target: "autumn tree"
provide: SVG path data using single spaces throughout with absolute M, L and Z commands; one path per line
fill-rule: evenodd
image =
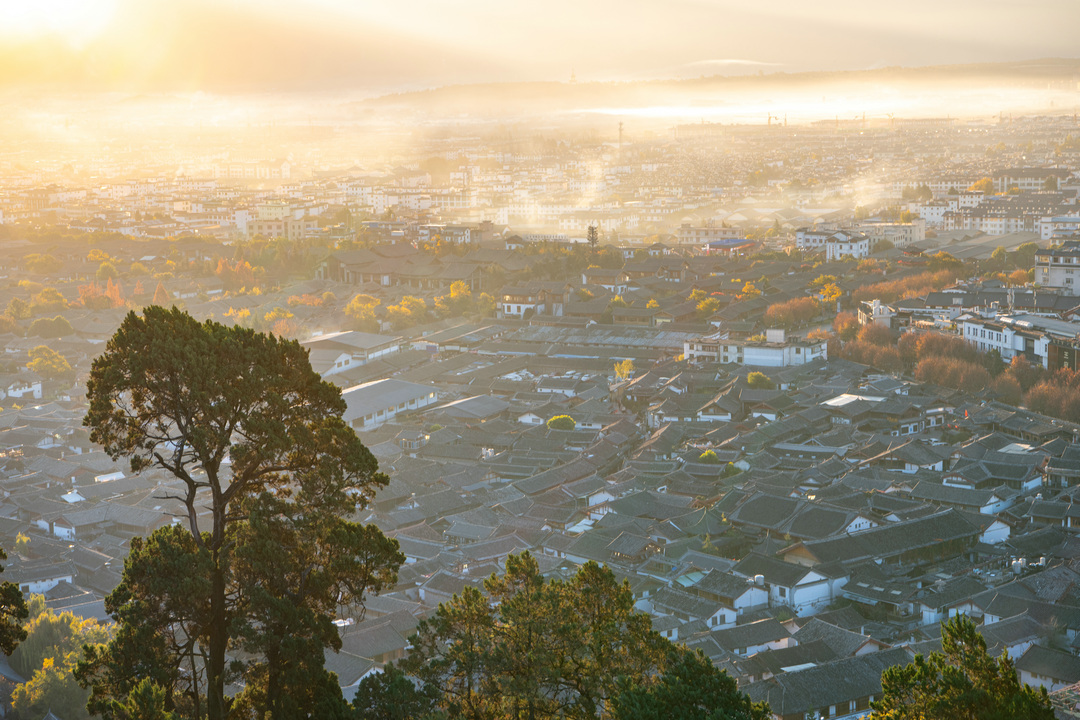
M 30 305 L 31 313 L 35 315 L 66 309 L 69 304 L 62 294 L 54 288 L 46 287 L 32 297 Z
M 842 297 L 843 293 L 842 289 L 836 283 L 830 283 L 821 288 L 819 292 L 819 295 L 822 301 L 830 306 L 835 310 L 835 303 Z
M 834 318 L 832 326 L 839 338 L 844 341 L 854 340 L 858 334 L 860 328 L 860 324 L 857 316 L 849 312 L 841 312 Z
M 558 415 L 549 419 L 546 424 L 549 429 L 555 430 L 570 431 L 575 429 L 577 424 L 575 420 L 570 415 Z
M 718 311 L 720 307 L 719 299 L 710 297 L 703 300 L 697 304 L 696 309 L 697 315 L 703 319 L 708 319 Z
M 231 713 L 225 684 L 240 679 L 245 686 L 234 707 L 249 717 L 302 718 L 342 705 L 339 688 L 323 667 L 323 650 L 340 642 L 333 622 L 338 606 L 357 607 L 365 594 L 393 581 L 402 555 L 378 530 L 346 519 L 369 503 L 377 487 L 386 483 L 373 456 L 340 417 L 346 406 L 339 391 L 311 369 L 306 352 L 297 342 L 208 321 L 201 324 L 180 310 L 150 306 L 140 315 L 130 312 L 93 366 L 87 388 L 89 410 L 83 423 L 113 459 L 128 458 L 133 472 L 154 468 L 177 478 L 180 490 L 162 497 L 175 502 L 186 523 L 160 529 L 148 538 L 133 540 L 119 586 L 106 598 L 106 608 L 116 621 L 116 636 L 106 645 L 89 647 L 76 673 L 92 690 L 90 709 L 108 718 L 144 677 L 165 689 L 169 711 L 183 706 L 185 715 L 221 720 Z M 234 669 L 227 662 L 227 652 L 242 650 L 247 659 Z
M 79 651 L 85 643 L 104 643 L 109 637 L 108 628 L 95 620 L 78 617 L 69 611 L 58 613 L 44 605 L 44 598 L 36 594 L 28 606 L 29 619 L 25 626 L 26 636 L 11 656 L 10 661 L 12 667 L 22 676 L 30 678 L 50 657 L 60 663 L 71 653 Z
M 805 324 L 821 314 L 821 307 L 817 301 L 809 297 L 797 298 L 770 305 L 766 310 L 765 315 L 766 322 L 769 326 L 790 328 Z
M 92 310 L 98 310 L 110 307 L 110 301 L 97 283 L 95 282 L 79 286 L 79 302 L 84 308 Z
M 877 299 L 883 302 L 892 302 L 899 299 L 925 296 L 929 292 L 939 290 L 955 282 L 959 274 L 959 268 L 952 266 L 935 272 L 925 272 L 895 280 L 887 280 L 862 286 L 852 291 L 852 297 L 856 302 L 869 301 Z
M 44 345 L 40 345 L 28 351 L 29 359 L 26 368 L 46 379 L 68 379 L 74 375 L 73 369 L 67 359 L 59 353 Z
M 738 299 L 748 299 L 761 296 L 761 290 L 754 285 L 754 283 L 747 281 L 737 296 Z
M 106 642 L 109 637 L 109 629 L 95 620 L 81 618 L 70 612 L 58 613 L 46 607 L 42 596 L 34 595 L 29 603 L 30 619 L 25 625 L 26 637 L 11 656 L 11 664 L 27 681 L 16 687 L 12 699 L 19 717 L 36 718 L 43 710 L 54 709 L 55 713 L 65 712 L 71 718 L 87 718 L 88 714 L 85 707 L 89 691 L 80 687 L 72 674 L 83 644 Z
M 876 323 L 868 323 L 860 328 L 857 335 L 857 341 L 864 342 L 873 345 L 884 347 L 894 345 L 897 339 L 897 334 L 890 328 L 884 325 Z
M 376 307 L 381 303 L 379 299 L 367 294 L 361 293 L 354 296 L 346 306 L 344 310 L 345 314 L 353 321 L 355 329 L 370 332 L 376 332 L 379 328 L 374 312 Z
M 958 273 L 963 269 L 963 262 L 947 252 L 940 251 L 930 256 L 928 267 L 933 272 L 945 270 Z
M 427 302 L 422 298 L 407 295 L 402 297 L 397 305 L 387 305 L 386 310 L 386 319 L 394 329 L 398 330 L 418 324 L 426 320 L 428 313 Z
M 98 269 L 95 274 L 96 279 L 100 282 L 103 282 L 111 279 L 116 280 L 119 276 L 119 272 L 113 263 L 107 260 L 101 262 Z
M 700 454 L 697 461 L 706 464 L 719 464 L 720 462 L 718 455 L 713 449 L 709 449 Z
M 163 307 L 171 304 L 172 300 L 171 296 L 164 286 L 162 282 L 159 281 L 156 287 L 153 298 L 153 305 Z
M 747 376 L 747 383 L 750 388 L 759 389 L 775 389 L 776 385 L 767 375 L 759 371 L 752 371 Z
M 1031 363 L 1024 355 L 1016 355 L 1011 360 L 1006 372 L 1018 382 L 1023 392 L 1026 392 L 1043 379 L 1046 374 L 1045 370 L 1041 365 Z
M 979 363 L 943 356 L 932 356 L 920 360 L 914 371 L 915 378 L 921 382 L 932 383 L 968 392 L 975 392 L 989 386 L 992 379 L 989 372 Z
M 633 359 L 627 359 L 614 364 L 614 373 L 616 381 L 621 381 L 626 380 L 632 377 L 635 369 Z
M 449 294 L 436 297 L 435 302 L 435 309 L 440 317 L 459 317 L 473 309 L 473 298 L 471 289 L 468 284 L 462 281 L 456 281 L 451 284 Z
M 13 714 L 16 720 L 31 720 L 44 717 L 51 711 L 55 716 L 75 720 L 84 720 L 90 717 L 86 707 L 86 691 L 81 688 L 72 674 L 72 664 L 75 658 L 73 654 L 59 661 L 51 657 L 46 659 L 42 667 L 35 672 L 30 680 L 17 686 L 12 694 L 11 700 Z
M 1017 406 L 1022 402 L 1023 396 L 1021 387 L 1018 381 L 1012 376 L 1008 374 L 1003 374 L 994 379 L 991 386 L 992 390 L 996 393 L 1000 401 L 1012 405 Z
M 1034 270 L 1017 269 L 1013 271 L 1007 276 L 1008 283 L 1014 286 L 1020 287 L 1034 281 Z

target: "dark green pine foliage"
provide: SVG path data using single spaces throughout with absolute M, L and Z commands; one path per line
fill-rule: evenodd
M 26 619 L 29 613 L 24 596 L 18 585 L 9 581 L 0 583 L 0 649 L 7 655 L 12 654 L 19 643 L 27 637 L 21 621 Z M 7 555 L 0 549 L 0 560 L 7 560 Z
M 647 685 L 626 683 L 624 689 L 614 700 L 613 720 L 667 720 L 674 717 L 683 720 L 767 720 L 771 717 L 767 704 L 753 704 L 749 698 L 738 690 L 736 682 L 725 672 L 719 669 L 700 651 L 690 651 L 682 645 L 670 651 L 664 671 L 658 683 Z
M 734 681 L 701 657 L 708 668 L 673 664 L 684 654 L 652 629 L 649 616 L 635 611 L 629 585 L 617 582 L 609 569 L 587 562 L 571 580 L 544 580 L 534 557 L 525 553 L 508 556 L 505 575 L 485 580 L 486 595 L 469 586 L 418 627 L 410 654 L 399 667 L 420 682 L 420 692 L 434 696 L 434 708 L 452 718 L 475 720 L 533 720 L 563 718 L 578 720 L 606 717 L 648 718 L 689 717 L 765 720 L 767 711 L 754 707 L 736 690 Z M 395 717 L 369 695 L 364 707 L 380 709 L 372 717 Z M 691 710 L 706 702 L 711 714 L 693 715 Z
M 84 422 L 111 458 L 129 458 L 133 472 L 153 467 L 179 479 L 179 491 L 169 494 L 186 523 L 159 531 L 132 546 L 121 583 L 106 602 L 117 623 L 116 637 L 110 644 L 89 649 L 76 674 L 93 689 L 89 708 L 108 719 L 142 679 L 150 679 L 165 691 L 166 709 L 194 719 L 335 716 L 346 709 L 335 679 L 324 671 L 322 650 L 340 644 L 333 621 L 339 602 L 347 605 L 393 581 L 403 556 L 376 528 L 348 521 L 386 481 L 373 457 L 341 417 L 346 407 L 339 390 L 311 370 L 306 351 L 297 342 L 209 321 L 201 324 L 180 310 L 150 306 L 142 314 L 129 313 L 102 355 L 94 361 L 88 386 L 89 410 Z M 241 681 L 246 689 L 234 701 L 226 696 L 225 684 Z
M 942 652 L 925 657 L 920 655 L 907 665 L 889 668 L 882 675 L 883 693 L 881 699 L 872 704 L 873 718 L 880 720 L 1013 720 L 1017 718 L 1028 720 L 1052 720 L 1054 716 L 1045 688 L 1036 689 L 1020 683 L 1014 665 L 1006 652 L 996 660 L 987 653 L 985 640 L 978 632 L 974 621 L 965 616 L 957 616 L 942 625 Z
M 420 687 L 407 675 L 391 662 L 384 667 L 382 672 L 369 675 L 361 681 L 352 704 L 355 718 L 366 720 L 435 720 L 446 716 L 435 709 L 439 691 L 431 687 Z

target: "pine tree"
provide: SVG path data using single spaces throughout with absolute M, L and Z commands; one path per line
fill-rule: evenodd
M 134 473 L 151 467 L 178 478 L 182 490 L 170 496 L 187 521 L 132 542 L 120 585 L 106 598 L 106 608 L 117 621 L 116 637 L 107 645 L 90 648 L 76 672 L 92 688 L 91 709 L 107 718 L 145 676 L 166 690 L 170 711 L 185 704 L 185 715 L 222 720 L 228 715 L 226 651 L 233 645 L 246 649 L 251 659 L 239 668 L 246 689 L 235 701 L 256 717 L 293 718 L 331 715 L 345 706 L 336 683 L 323 667 L 323 649 L 341 644 L 333 621 L 340 606 L 359 606 L 365 594 L 394 581 L 402 556 L 377 528 L 346 519 L 369 503 L 377 486 L 387 483 L 372 455 L 340 417 L 346 407 L 339 390 L 311 370 L 306 351 L 296 342 L 210 321 L 200 323 L 178 309 L 149 306 L 141 317 L 131 311 L 92 368 L 87 388 L 91 436 L 113 459 L 128 458 Z
M 970 618 L 960 615 L 942 624 L 942 652 L 925 657 L 919 654 L 910 665 L 887 668 L 882 676 L 882 697 L 872 704 L 873 718 L 893 720 L 1011 720 L 1018 717 L 1033 720 L 1052 720 L 1054 716 L 1045 688 L 1036 689 L 1020 683 L 1015 667 L 1006 652 L 996 660 L 988 655 L 985 641 Z

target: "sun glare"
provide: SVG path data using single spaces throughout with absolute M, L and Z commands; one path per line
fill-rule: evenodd
M 82 44 L 94 38 L 108 23 L 116 8 L 117 0 L 0 0 L 0 40 L 33 40 L 45 37 L 59 37 L 73 44 Z

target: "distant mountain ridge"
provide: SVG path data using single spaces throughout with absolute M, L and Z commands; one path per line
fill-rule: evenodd
M 1073 100 L 1070 108 L 1080 106 L 1080 58 L 1045 58 L 1026 61 L 914 67 L 890 67 L 866 70 L 791 73 L 777 72 L 755 75 L 713 75 L 700 78 L 611 82 L 528 82 L 449 85 L 431 89 L 390 94 L 353 103 L 356 110 L 387 109 L 410 110 L 446 117 L 462 114 L 514 115 L 518 114 L 571 112 L 585 108 L 629 108 L 670 105 L 702 106 L 722 105 L 756 98 L 767 102 L 778 93 L 867 92 L 888 88 L 901 92 L 928 88 L 950 97 L 954 92 L 979 90 L 1045 92 Z M 951 114 L 964 114 L 960 107 Z

